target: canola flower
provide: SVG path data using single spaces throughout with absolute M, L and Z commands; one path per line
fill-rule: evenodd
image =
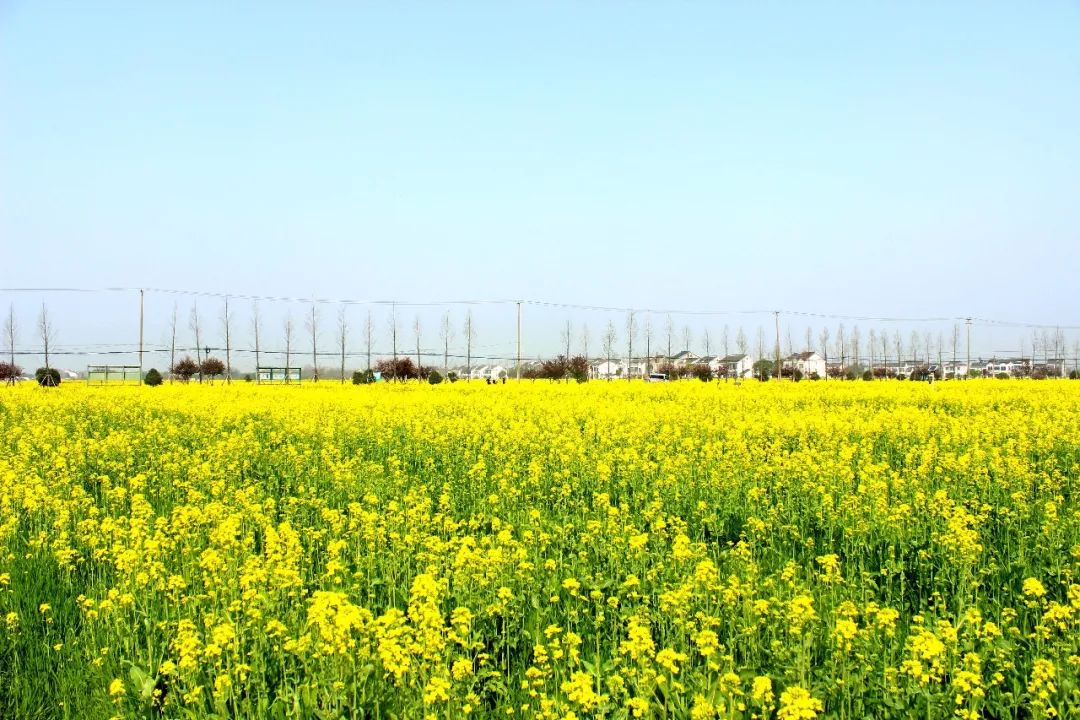
M 1080 717 L 1080 386 L 1065 381 L 972 383 L 552 384 L 259 387 L 246 384 L 146 388 L 0 387 L 0 717 L 119 718 L 535 717 L 542 718 L 881 718 Z

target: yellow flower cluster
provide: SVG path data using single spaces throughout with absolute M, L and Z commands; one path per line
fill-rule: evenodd
M 262 387 L 244 383 L 148 388 L 0 387 L 0 717 L 12 717 L 55 697 L 65 717 L 350 717 L 709 718 L 807 720 L 825 717 L 1080 717 L 1080 383 L 971 381 L 954 383 L 545 383 Z

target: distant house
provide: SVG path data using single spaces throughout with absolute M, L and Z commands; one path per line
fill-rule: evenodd
M 968 376 L 968 364 L 963 361 L 955 361 L 957 362 L 946 361 L 944 364 L 944 369 L 945 377 L 963 378 Z
M 1006 374 L 1012 376 L 1022 376 L 1028 374 L 1032 363 L 1026 358 L 1004 359 L 992 358 L 986 363 L 984 374 L 988 376 L 994 376 L 1000 374 Z
M 700 360 L 698 356 L 689 350 L 684 350 L 668 358 L 668 361 L 673 365 L 677 367 L 683 367 L 695 364 Z
M 752 376 L 753 368 L 753 359 L 748 355 L 744 353 L 730 354 L 718 359 L 717 364 L 717 373 L 723 367 L 726 371 L 726 376 L 734 378 L 744 378 Z
M 708 366 L 713 373 L 718 373 L 720 357 L 715 355 L 708 355 L 708 354 L 698 358 L 697 363 L 699 365 L 703 365 Z
M 623 366 L 621 362 L 613 360 L 609 361 L 606 360 L 596 363 L 592 367 L 592 377 L 596 379 L 609 379 L 618 377 L 622 377 L 623 370 Z
M 824 358 L 815 351 L 806 351 L 802 352 L 794 353 L 783 360 L 783 368 L 794 370 L 801 372 L 804 376 L 809 377 L 815 374 L 823 379 L 826 375 L 826 363 Z

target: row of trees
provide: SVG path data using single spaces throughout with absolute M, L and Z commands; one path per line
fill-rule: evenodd
M 857 324 L 848 330 L 842 322 L 833 330 L 825 326 L 815 337 L 809 326 L 801 343 L 795 341 L 790 327 L 785 334 L 784 356 L 799 350 L 819 352 L 833 366 L 838 359 L 840 368 L 863 367 L 871 371 L 901 362 L 942 366 L 947 357 L 955 364 L 969 349 L 960 324 L 954 324 L 950 334 L 912 331 L 906 340 L 899 331 L 870 330 L 864 334 Z M 724 325 L 715 336 L 707 328 L 696 338 L 688 324 L 678 330 L 669 314 L 663 327 L 654 327 L 653 316 L 629 311 L 620 326 L 610 319 L 599 339 L 599 356 L 610 361 L 616 357 L 643 358 L 646 372 L 663 370 L 651 357 L 671 358 L 678 351 L 693 350 L 706 355 L 750 352 L 751 344 L 744 328 Z M 340 382 L 346 381 L 345 368 L 351 329 L 344 305 L 339 309 L 334 327 L 334 353 L 319 349 L 325 330 L 318 303 L 311 303 L 304 315 L 303 336 L 292 315 L 285 316 L 280 327 L 285 350 L 265 350 L 266 329 L 259 303 L 253 303 L 250 323 L 256 367 L 263 365 L 263 354 L 283 355 L 284 366 L 290 368 L 309 351 L 314 381 L 320 380 L 320 358 L 337 356 Z M 237 320 L 228 296 L 222 300 L 217 330 L 209 330 L 196 302 L 189 310 L 187 325 L 197 358 L 213 349 L 224 353 L 225 380 L 232 379 L 232 356 Z M 406 349 L 397 306 L 392 304 L 387 326 L 392 362 L 411 356 L 417 369 L 422 366 L 422 357 L 433 355 L 431 347 L 422 351 L 424 330 L 419 314 L 413 319 L 410 347 Z M 459 334 L 464 343 L 466 367 L 472 367 L 476 333 L 471 309 L 458 329 L 447 311 L 441 318 L 438 329 L 443 375 L 450 370 L 451 346 Z M 1021 354 L 1029 351 L 1034 359 L 1042 355 L 1044 363 L 1066 355 L 1066 337 L 1060 329 L 1039 328 L 1020 347 Z M 587 323 L 576 330 L 569 317 L 560 331 L 563 362 L 580 356 L 589 365 L 593 336 Z M 44 368 L 51 368 L 50 351 L 55 341 L 55 330 L 46 305 L 42 303 L 36 329 L 44 357 Z M 781 349 L 778 337 L 758 325 L 754 347 L 756 358 L 776 358 Z M 359 331 L 366 350 L 365 369 L 374 369 L 376 325 L 371 310 Z M 174 303 L 169 326 L 169 370 L 178 364 L 180 323 L 179 308 Z M 18 329 L 13 304 L 4 322 L 4 334 L 10 357 L 9 364 L 14 366 Z M 224 346 L 210 348 L 210 336 Z M 1080 356 L 1080 341 L 1076 342 L 1073 355 Z M 170 378 L 185 379 L 171 370 Z M 209 374 L 201 369 L 194 374 L 204 377 Z M 578 352 L 572 347 L 577 338 Z

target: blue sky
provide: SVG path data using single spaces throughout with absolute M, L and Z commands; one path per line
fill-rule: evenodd
M 248 294 L 419 301 L 512 298 L 637 307 L 736 310 L 777 308 L 852 315 L 980 317 L 1080 326 L 1075 279 L 1080 275 L 1080 3 L 228 3 L 66 3 L 9 1 L 0 5 L 0 240 L 5 250 L 1 286 L 156 287 Z M 50 297 L 68 343 L 117 342 L 129 336 L 129 296 Z M 527 354 L 547 351 L 569 311 L 532 309 Z M 512 342 L 512 310 L 500 309 L 484 319 L 493 345 Z M 1008 330 L 980 332 L 985 352 L 1016 345 Z M 41 297 L 8 294 L 28 328 Z M 158 341 L 171 298 L 156 298 L 149 336 Z M 573 319 L 599 336 L 608 316 L 580 313 Z M 703 331 L 742 318 L 676 318 Z M 746 320 L 749 335 L 771 317 Z

